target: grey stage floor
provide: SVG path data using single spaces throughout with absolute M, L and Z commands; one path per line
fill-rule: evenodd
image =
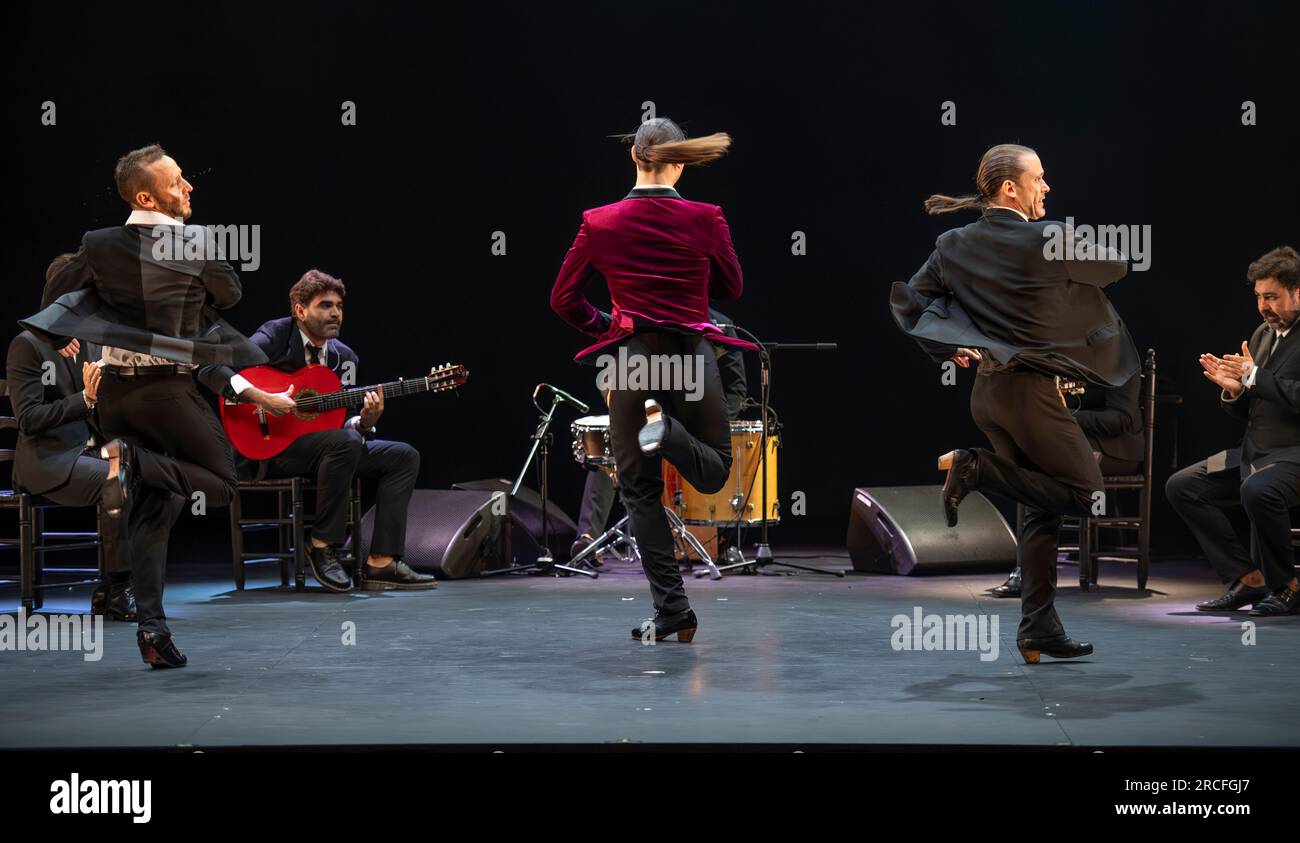
M 648 590 L 638 569 L 619 565 L 598 579 L 533 577 L 447 582 L 434 592 L 336 595 L 313 589 L 304 594 L 280 591 L 267 571 L 241 594 L 221 572 L 172 582 L 167 592 L 173 630 L 191 665 L 179 671 L 150 671 L 139 659 L 132 625 L 106 624 L 103 660 L 86 663 L 77 652 L 0 652 L 0 747 L 153 746 L 229 747 L 242 745 L 651 742 L 1222 746 L 1300 741 L 1294 726 L 1300 680 L 1293 666 L 1300 649 L 1300 617 L 1260 621 L 1252 644 L 1243 643 L 1245 614 L 1204 615 L 1191 605 L 1222 590 L 1202 563 L 1154 564 L 1148 593 L 1137 591 L 1129 567 L 1104 566 L 1101 589 L 1080 593 L 1074 568 L 1062 566 L 1059 608 L 1070 632 L 1098 648 L 1088 660 L 1023 666 L 1014 648 L 1018 602 L 990 599 L 983 591 L 1000 577 L 743 576 L 687 582 L 702 627 L 694 643 L 646 646 L 630 638 L 630 629 L 649 613 Z M 894 651 L 891 619 L 918 607 L 927 613 L 998 615 L 1000 655 L 987 663 L 975 652 Z M 53 593 L 46 611 L 82 611 L 88 599 L 83 590 Z M 0 593 L 0 613 L 17 611 L 12 590 Z M 816 564 L 846 570 L 848 558 L 828 556 Z M 356 645 L 343 644 L 345 622 L 355 623 Z

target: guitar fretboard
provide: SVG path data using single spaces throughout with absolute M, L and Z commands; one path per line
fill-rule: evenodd
M 458 385 L 456 378 L 457 372 L 440 370 L 426 377 L 410 379 L 402 379 L 377 385 L 351 388 L 327 394 L 310 396 L 296 400 L 297 407 L 302 411 L 314 413 L 348 407 L 362 406 L 366 393 L 382 390 L 384 399 L 452 388 Z

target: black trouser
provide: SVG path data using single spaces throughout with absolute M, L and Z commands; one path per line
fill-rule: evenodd
M 311 534 L 319 540 L 338 545 L 346 540 L 348 503 L 354 478 L 360 477 L 362 484 L 363 512 L 372 502 L 376 509 L 370 555 L 404 555 L 408 509 L 419 471 L 420 455 L 414 448 L 405 443 L 379 440 L 365 441 L 362 435 L 351 427 L 336 430 L 320 431 L 302 436 L 269 462 L 267 474 L 271 477 L 304 477 L 317 483 L 316 512 Z
M 1167 480 L 1166 492 L 1169 502 L 1184 520 L 1223 582 L 1232 583 L 1253 570 L 1261 570 L 1269 589 L 1277 590 L 1295 578 L 1290 509 L 1300 505 L 1300 464 L 1272 463 L 1256 471 L 1243 480 L 1240 466 L 1210 471 L 1207 459 L 1178 471 Z M 1225 512 L 1228 507 L 1243 507 L 1250 521 L 1250 550 L 1244 548 Z
M 199 393 L 191 374 L 166 374 L 125 377 L 105 370 L 99 389 L 98 413 L 101 430 L 109 439 L 122 439 L 135 446 L 141 484 L 126 515 L 140 630 L 168 633 L 162 597 L 170 531 L 184 507 L 200 501 L 195 493 L 201 493 L 204 508 L 227 506 L 236 488 L 233 451 L 214 413 Z
M 683 361 L 691 360 L 702 378 L 702 391 L 694 401 L 685 389 L 615 389 L 610 397 L 610 436 L 624 504 L 657 610 L 670 614 L 687 610 L 689 605 L 674 553 L 672 533 L 660 502 L 663 488 L 661 457 L 668 460 L 688 483 L 705 494 L 718 491 L 726 482 L 731 463 L 730 430 L 716 355 L 710 342 L 702 336 L 670 333 L 640 333 L 625 340 L 629 361 L 639 355 L 674 355 Z M 669 419 L 667 436 L 656 454 L 646 455 L 640 451 L 637 435 L 645 423 L 645 400 L 658 399 Z
M 43 497 L 67 506 L 78 507 L 95 507 L 100 503 L 108 471 L 108 462 L 95 456 L 79 455 L 68 479 L 63 485 L 44 493 Z M 128 574 L 131 570 L 131 560 L 125 541 L 126 518 L 102 518 L 101 539 L 107 574 Z
M 1095 493 L 1103 491 L 1102 475 L 1088 441 L 1061 399 L 1052 377 L 1029 371 L 1010 371 L 977 376 L 970 399 L 972 417 L 991 442 L 995 452 L 976 448 L 979 490 L 999 494 L 1025 504 L 1025 521 L 1018 554 L 1022 572 L 1022 615 L 1018 638 L 1043 638 L 1063 634 L 1063 627 L 1054 607 L 1058 536 L 1062 515 L 1087 516 L 1092 514 Z
M 578 536 L 588 535 L 594 538 L 600 536 L 605 530 L 615 496 L 615 484 L 609 473 L 601 470 L 590 470 L 584 488 L 578 524 Z

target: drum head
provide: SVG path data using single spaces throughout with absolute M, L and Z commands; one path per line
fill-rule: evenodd
M 571 424 L 571 428 L 576 430 L 580 429 L 582 430 L 603 429 L 609 427 L 609 415 L 600 415 L 598 416 L 587 416 L 574 420 Z

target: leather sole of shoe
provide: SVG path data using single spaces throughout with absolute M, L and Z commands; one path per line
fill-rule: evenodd
M 697 627 L 673 631 L 661 636 L 655 636 L 655 642 L 665 641 L 675 635 L 680 643 L 691 643 L 697 630 Z M 633 632 L 632 636 L 633 640 L 640 641 L 645 641 L 640 632 Z
M 1080 658 L 1085 656 L 1092 655 L 1092 651 L 1066 655 L 1057 655 L 1044 652 L 1040 650 L 1019 650 L 1026 664 L 1039 664 L 1043 655 L 1047 656 L 1054 659 L 1061 659 Z
M 1019 599 L 1021 595 L 1020 591 L 999 591 L 993 588 L 990 592 L 993 597 L 998 598 L 1012 598 Z
M 152 644 L 144 646 L 141 650 L 141 654 L 144 662 L 149 663 L 152 669 L 171 669 L 183 667 L 187 664 L 187 660 L 176 664 L 171 663 L 162 656 Z
M 658 452 L 662 443 L 663 434 L 658 438 L 650 442 L 644 442 L 641 438 L 641 434 L 645 428 L 654 423 L 659 422 L 663 419 L 663 411 L 662 406 L 656 404 L 652 407 L 646 407 L 646 422 L 642 429 L 638 434 L 638 446 L 643 453 L 650 455 Z
M 938 458 L 938 470 L 951 470 L 956 453 L 956 451 L 951 451 Z
M 436 581 L 428 583 L 415 583 L 411 584 L 393 583 L 382 581 L 362 580 L 361 589 L 368 591 L 399 590 L 434 590 L 437 586 Z

